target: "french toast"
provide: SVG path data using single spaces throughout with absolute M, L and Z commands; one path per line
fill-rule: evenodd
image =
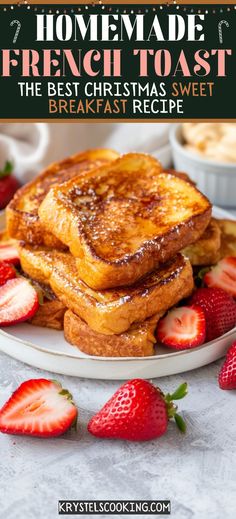
M 10 237 L 8 231 L 6 229 L 2 229 L 4 230 L 0 231 L 0 240 L 1 244 L 4 244 L 13 245 L 17 243 L 17 241 L 11 238 Z
M 91 287 L 98 290 L 132 284 L 146 274 L 175 256 L 178 251 L 197 240 L 208 225 L 211 215 L 211 205 L 207 198 L 188 182 L 172 174 L 162 173 L 162 165 L 149 155 L 131 153 L 82 176 L 78 176 L 58 187 L 52 187 L 39 208 L 40 219 L 45 226 L 48 232 L 52 233 L 67 246 L 75 257 L 80 278 Z
M 220 228 L 221 232 L 220 260 L 221 259 L 227 256 L 236 256 L 236 220 L 222 219 L 218 219 L 217 222 Z
M 67 341 L 78 348 L 85 353 L 89 355 L 108 357 L 140 357 L 154 355 L 154 345 L 156 341 L 154 334 L 157 323 L 162 315 L 156 315 L 151 318 L 146 320 L 141 323 L 134 324 L 125 332 L 119 335 L 108 336 L 94 331 L 79 317 L 69 310 L 67 310 L 64 317 L 64 334 Z
M 67 308 L 57 299 L 53 299 L 55 300 L 50 300 L 46 301 L 41 305 L 40 305 L 38 310 L 36 314 L 31 318 L 29 322 L 34 325 L 37 326 L 55 329 L 58 330 L 63 330 L 64 324 L 64 315 Z
M 196 183 L 191 179 L 187 173 L 179 171 L 176 171 L 176 170 L 172 168 L 167 168 L 169 169 L 164 169 L 163 172 L 166 173 L 171 174 L 180 178 L 192 184 L 192 185 L 196 185 Z
M 205 230 L 203 234 L 196 242 L 182 250 L 182 253 L 188 257 L 190 261 L 193 266 L 202 266 L 211 265 L 217 263 L 220 257 L 221 237 L 221 232 L 220 228 L 216 219 L 212 218 L 210 222 Z M 236 244 L 236 237 L 235 239 L 235 246 Z
M 32 181 L 19 189 L 8 206 L 6 211 L 7 219 L 7 226 L 9 235 L 13 238 L 37 245 L 43 244 L 52 247 L 63 249 L 65 247 L 60 240 L 56 239 L 56 237 L 45 229 L 39 219 L 38 213 L 38 209 L 40 205 L 51 186 L 59 184 L 101 165 L 109 162 L 118 157 L 117 153 L 108 149 L 93 149 L 72 156 L 61 161 L 53 163 Z
M 128 330 L 133 323 L 143 321 L 155 314 L 163 313 L 183 298 L 189 296 L 193 289 L 193 279 L 191 263 L 180 254 L 132 286 L 101 291 L 96 291 L 90 288 L 80 280 L 75 260 L 69 252 L 50 251 L 45 248 L 35 248 L 20 245 L 19 250 L 21 265 L 23 270 L 29 277 L 42 283 L 49 284 L 54 293 L 62 303 L 85 321 L 94 331 L 107 335 L 119 334 Z

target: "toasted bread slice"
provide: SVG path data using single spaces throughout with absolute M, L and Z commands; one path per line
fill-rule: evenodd
M 87 323 L 71 311 L 67 310 L 64 317 L 64 333 L 67 341 L 78 348 L 83 352 L 89 355 L 108 357 L 137 357 L 150 356 L 154 354 L 154 345 L 156 341 L 154 334 L 158 321 L 162 315 L 156 315 L 148 319 L 141 323 L 134 324 L 125 332 L 119 335 L 115 335 L 109 336 L 96 332 L 89 327 Z
M 85 321 L 93 330 L 106 335 L 119 334 L 129 329 L 133 322 L 140 322 L 156 314 L 163 313 L 181 299 L 189 295 L 193 289 L 193 282 L 192 269 L 189 261 L 179 254 L 172 260 L 132 286 L 124 288 L 107 290 L 98 292 L 90 288 L 80 280 L 74 259 L 70 253 L 54 251 L 49 251 L 45 248 L 35 249 L 29 246 L 19 246 L 22 269 L 33 279 L 43 283 L 48 283 L 60 301 Z
M 38 311 L 30 321 L 30 323 L 36 326 L 44 327 L 59 330 L 63 330 L 64 324 L 64 316 L 66 309 L 62 302 L 57 299 L 50 301 L 46 301 L 41 305 L 39 307 Z
M 170 168 L 163 170 L 164 173 L 168 173 L 178 177 L 192 184 L 192 185 L 196 185 L 196 183 L 190 178 L 188 174 L 184 172 L 176 171 L 176 170 L 172 168 Z
M 196 241 L 204 231 L 209 222 L 211 214 L 211 203 L 193 185 L 171 174 L 161 173 L 162 167 L 154 158 L 143 154 L 129 154 L 82 177 L 77 177 L 60 186 L 51 189 L 39 209 L 40 218 L 49 232 L 53 232 L 61 241 L 69 247 L 72 255 L 76 257 L 78 271 L 81 279 L 95 290 L 132 284 L 161 263 L 165 263 L 184 247 Z
M 52 164 L 41 174 L 32 181 L 18 190 L 7 208 L 7 226 L 9 235 L 13 238 L 37 245 L 43 244 L 51 247 L 62 248 L 66 248 L 54 235 L 46 231 L 39 219 L 38 212 L 38 208 L 51 187 L 51 186 L 59 184 L 101 165 L 110 162 L 118 157 L 117 153 L 108 149 L 93 149 L 70 157 L 58 162 Z
M 221 231 L 219 226 L 216 220 L 212 218 L 209 224 L 201 237 L 193 244 L 183 249 L 182 253 L 188 257 L 190 261 L 193 266 L 198 266 L 211 265 L 217 263 L 220 257 L 221 235 Z
M 236 220 L 221 219 L 217 221 L 221 231 L 221 238 L 220 255 L 220 259 L 227 256 L 236 256 Z
M 10 245 L 17 246 L 18 241 L 10 237 L 8 232 L 5 228 L 4 230 L 0 231 L 0 241 L 1 245 Z

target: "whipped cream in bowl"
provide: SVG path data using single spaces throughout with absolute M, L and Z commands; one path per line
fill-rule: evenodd
M 198 154 L 203 158 L 207 158 L 210 160 L 229 163 L 236 163 L 236 123 L 182 123 L 182 132 L 185 149 L 190 152 Z
M 195 181 L 200 190 L 204 192 L 213 203 L 227 207 L 235 207 L 236 195 L 236 123 L 226 123 L 208 122 L 198 123 L 192 122 L 173 125 L 170 132 L 170 140 L 174 165 L 177 170 L 185 172 Z

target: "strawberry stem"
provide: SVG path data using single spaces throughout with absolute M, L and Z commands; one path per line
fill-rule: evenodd
M 11 175 L 11 174 L 13 170 L 13 162 L 9 161 L 6 161 L 4 166 L 3 170 L 0 171 L 0 179 L 4 178 L 10 175 Z
M 182 415 L 180 415 L 176 413 L 174 417 L 176 424 L 179 429 L 182 433 L 185 433 L 186 431 L 186 424 L 181 416 Z
M 67 390 L 66 389 L 62 389 L 59 391 L 59 395 L 61 395 L 65 398 L 73 405 L 76 407 L 74 401 L 73 402 L 73 397 L 71 393 Z M 70 427 L 70 429 L 75 429 L 73 430 L 77 431 L 77 426 L 78 414 L 78 410 L 75 418 Z
M 186 396 L 188 392 L 188 388 L 187 383 L 182 383 L 177 389 L 174 393 L 170 394 L 169 393 L 164 397 L 166 404 L 167 408 L 168 418 L 170 419 L 174 418 L 175 421 L 177 426 L 181 432 L 185 433 L 186 431 L 186 425 L 182 417 L 178 414 L 177 415 L 178 406 L 173 403 L 173 400 L 178 400 L 183 398 Z
M 61 385 L 61 383 L 54 379 L 51 379 L 51 383 L 52 382 L 58 386 L 59 391 L 58 394 L 67 399 L 70 403 L 76 407 L 75 403 L 74 403 L 72 394 L 66 389 L 63 389 Z M 77 431 L 78 412 L 77 410 L 77 413 L 70 427 L 70 429 Z
M 178 400 L 183 398 L 187 395 L 188 389 L 187 383 L 184 383 L 180 385 L 174 393 L 166 395 L 169 397 L 170 401 L 174 400 Z
M 203 287 L 205 286 L 204 282 L 204 278 L 205 274 L 209 272 L 212 268 L 213 267 L 205 267 L 201 269 L 194 278 L 195 284 L 197 288 Z

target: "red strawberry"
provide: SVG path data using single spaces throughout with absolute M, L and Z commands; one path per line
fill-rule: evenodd
M 19 387 L 12 395 L 0 411 L 0 431 L 3 433 L 49 437 L 61 435 L 76 423 L 77 415 L 77 410 L 72 400 L 72 395 L 66 390 L 64 390 L 58 382 L 45 379 L 33 379 L 24 382 Z
M 141 441 L 154 439 L 162 435 L 166 432 L 169 418 L 174 418 L 179 429 L 183 432 L 187 429 L 181 416 L 176 414 L 177 408 L 172 401 L 182 398 L 187 394 L 187 383 L 182 384 L 173 394 L 164 395 L 161 390 L 146 380 L 138 379 L 134 379 L 122 385 L 104 406 L 90 421 L 88 425 L 88 431 L 95 436 L 103 438 L 110 438 L 123 439 L 133 441 Z
M 10 201 L 17 190 L 20 186 L 20 185 L 17 179 L 12 175 L 13 165 L 9 160 L 5 164 L 4 168 L 0 173 L 0 209 L 4 209 Z
M 39 306 L 38 295 L 36 291 L 30 283 L 26 279 L 18 277 L 14 279 L 9 280 L 4 286 L 0 287 L 0 326 L 9 326 L 30 319 L 36 312 Z
M 16 272 L 12 265 L 6 263 L 0 260 L 0 286 L 4 285 L 7 281 L 16 277 Z
M 190 307 L 185 306 L 171 309 L 166 316 L 158 322 L 156 334 L 157 334 L 157 339 L 165 345 L 171 348 L 178 350 L 189 349 L 200 345 L 204 343 L 205 337 L 206 325 L 204 311 L 198 306 L 194 305 Z
M 223 335 L 230 330 L 236 325 L 236 304 L 233 298 L 226 292 L 220 288 L 198 288 L 190 300 L 190 304 L 198 305 L 203 309 L 206 320 L 206 340 L 210 341 L 218 337 Z
M 235 341 L 228 350 L 225 361 L 220 371 L 218 379 L 220 388 L 228 390 L 232 389 L 236 389 L 236 341 Z
M 232 296 L 236 297 L 236 257 L 227 257 L 222 260 L 208 272 L 205 275 L 203 279 L 205 284 L 209 287 L 215 287 L 222 288 Z
M 12 263 L 13 265 L 17 265 L 20 263 L 19 254 L 17 249 L 15 245 L 10 241 L 8 242 L 0 243 L 0 259 L 1 261 L 5 261 L 8 263 Z

